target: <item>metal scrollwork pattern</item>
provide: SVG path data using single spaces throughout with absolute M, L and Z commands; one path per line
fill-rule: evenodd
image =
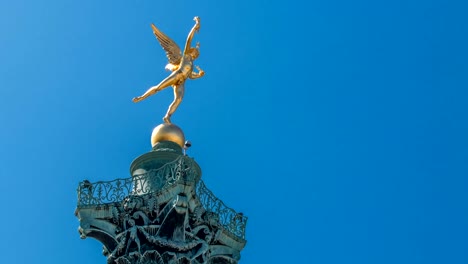
M 132 191 L 133 186 L 132 182 L 133 180 L 131 177 L 126 179 L 117 179 L 112 181 L 104 182 L 91 183 L 86 180 L 80 183 L 78 189 L 78 208 L 88 206 L 110 204 L 108 203 L 118 202 L 122 200 Z
M 192 165 L 193 160 L 185 156 L 181 156 L 175 160 L 162 166 L 161 168 L 147 171 L 147 172 L 130 178 L 118 179 L 110 181 L 103 181 L 92 183 L 86 180 L 80 183 L 78 187 L 78 208 L 104 205 L 122 202 L 126 197 L 137 195 L 143 195 L 153 193 L 160 192 L 178 183 L 189 182 L 195 183 L 196 179 L 195 169 Z M 209 190 L 206 187 L 202 180 L 199 180 L 195 188 L 198 198 L 205 209 L 210 215 L 210 218 L 214 225 L 218 225 L 227 231 L 240 238 L 245 239 L 245 229 L 247 221 L 247 217 L 239 213 L 228 207 Z
M 196 176 L 194 167 L 192 165 L 192 159 L 182 156 L 173 161 L 164 165 L 160 169 L 150 170 L 145 173 L 129 178 L 118 179 L 110 181 L 103 181 L 92 183 L 86 180 L 78 184 L 78 208 L 89 206 L 109 204 L 122 201 L 127 196 L 131 194 L 136 194 L 141 195 L 163 190 L 178 182 L 185 182 L 189 181 L 194 182 Z
M 209 212 L 216 214 L 219 222 L 222 226 L 225 229 L 236 236 L 245 239 L 245 229 L 247 222 L 247 217 L 242 214 L 243 213 L 238 213 L 232 209 L 228 207 L 209 190 L 206 187 L 202 180 L 197 183 L 196 190 L 197 194 L 200 201 L 205 209 Z

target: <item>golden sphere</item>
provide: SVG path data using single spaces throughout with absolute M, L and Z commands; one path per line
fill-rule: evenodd
M 154 128 L 151 137 L 151 143 L 153 148 L 158 142 L 166 141 L 170 141 L 173 142 L 177 144 L 181 147 L 183 148 L 185 143 L 185 139 L 183 131 L 177 126 L 171 123 L 166 123 L 158 125 Z

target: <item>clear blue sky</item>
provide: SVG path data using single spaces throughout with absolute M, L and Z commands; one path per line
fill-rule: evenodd
M 293 1 L 242 0 L 220 1 L 78 1 L 74 0 L 46 1 L 17 0 L 0 2 L 0 165 L 2 209 L 0 251 L 2 263 L 106 263 L 99 243 L 93 239 L 80 240 L 77 230 L 78 222 L 74 215 L 77 183 L 85 178 L 94 181 L 127 177 L 130 161 L 151 149 L 149 139 L 152 128 L 159 124 L 173 96 L 170 88 L 136 105 L 130 100 L 165 77 L 165 55 L 151 32 L 150 23 L 154 23 L 181 45 L 193 23 L 193 16 L 201 16 L 201 29 L 195 40 L 201 42 L 201 55 L 197 63 L 207 72 L 202 79 L 187 82 L 185 99 L 171 120 L 182 127 L 193 145 L 189 152 L 200 164 L 206 185 L 228 205 L 248 216 L 247 243 L 240 263 L 395 264 L 468 263 L 468 7 L 465 1 Z

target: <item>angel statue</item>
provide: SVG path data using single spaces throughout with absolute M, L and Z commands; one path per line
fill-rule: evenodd
M 187 78 L 194 79 L 200 78 L 204 75 L 204 71 L 197 66 L 192 65 L 194 61 L 199 55 L 199 43 L 197 43 L 196 47 L 191 47 L 191 43 L 194 33 L 199 31 L 200 25 L 200 21 L 199 17 L 194 17 L 195 24 L 189 33 L 186 42 L 183 53 L 175 42 L 158 29 L 153 23 L 151 26 L 156 37 L 165 51 L 169 62 L 166 66 L 165 69 L 173 72 L 171 74 L 157 85 L 150 88 L 141 96 L 133 98 L 133 102 L 139 102 L 156 93 L 170 86 L 172 86 L 174 90 L 174 100 L 169 107 L 167 112 L 163 119 L 165 123 L 171 123 L 170 119 L 172 115 L 176 110 L 183 98 L 184 94 L 184 83 Z M 197 72 L 193 71 L 194 66 L 199 71 Z

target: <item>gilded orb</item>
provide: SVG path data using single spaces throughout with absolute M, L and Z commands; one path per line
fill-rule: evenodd
M 177 126 L 172 123 L 163 123 L 165 124 L 161 124 L 154 128 L 152 133 L 151 140 L 152 147 L 153 147 L 159 142 L 166 141 L 170 141 L 175 143 L 179 145 L 179 146 L 183 148 L 185 143 L 185 139 L 183 131 Z

